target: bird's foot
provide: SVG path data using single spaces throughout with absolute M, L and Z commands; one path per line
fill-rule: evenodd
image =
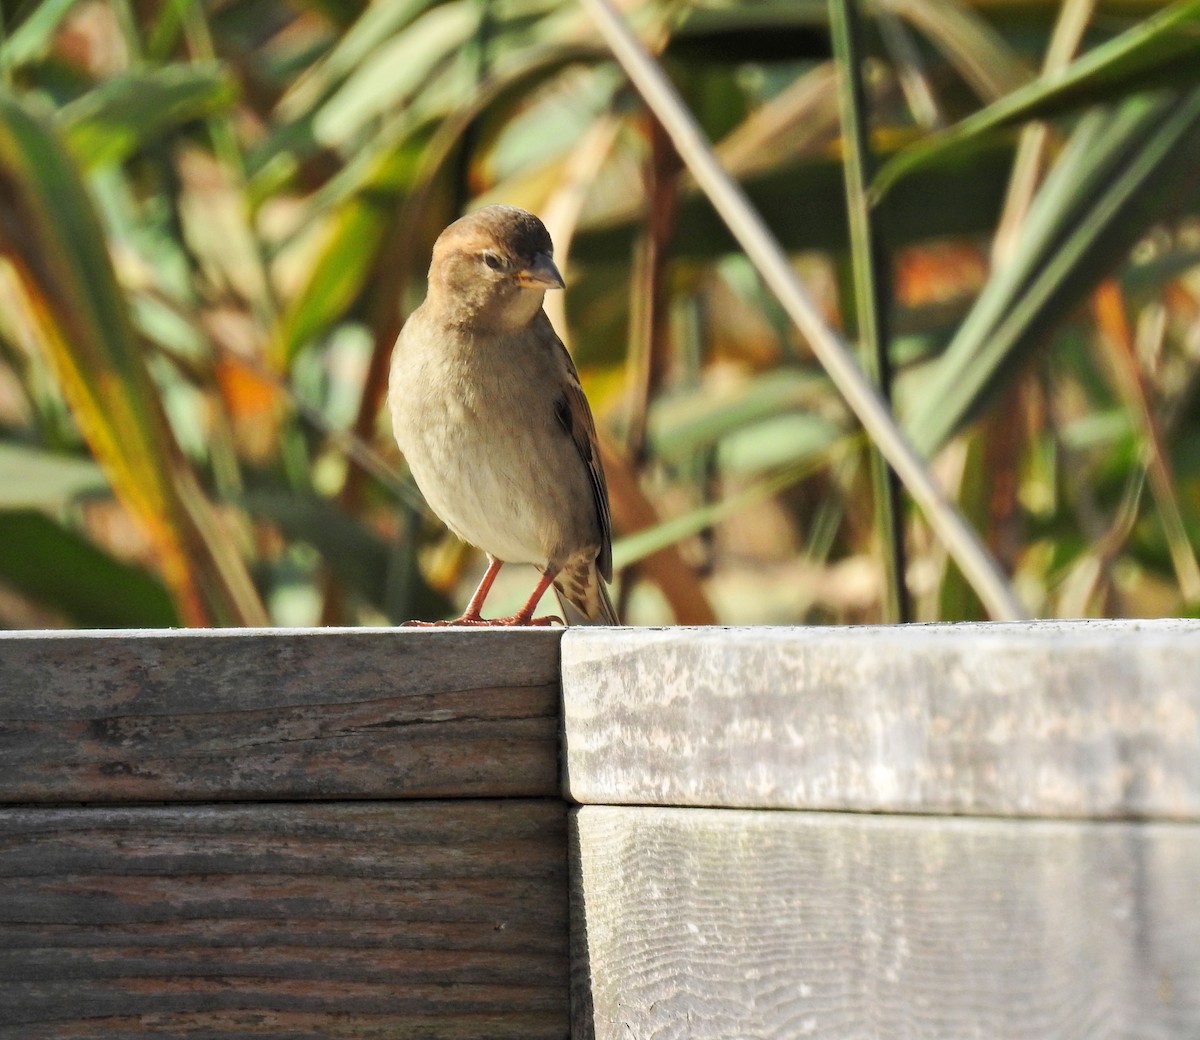
M 563 619 L 553 615 L 529 617 L 519 613 L 511 616 L 492 620 L 486 624 L 499 626 L 520 627 L 531 626 L 548 627 L 554 625 L 565 626 Z
M 404 622 L 400 627 L 518 627 L 533 626 L 546 627 L 556 624 L 564 627 L 565 623 L 561 618 L 552 615 L 532 618 L 523 616 L 519 613 L 507 617 L 492 619 L 466 615 L 456 619 L 431 622 L 414 620 Z
M 412 620 L 402 623 L 401 627 L 468 627 L 482 627 L 491 625 L 495 622 L 476 616 L 464 616 L 450 620 L 428 621 Z

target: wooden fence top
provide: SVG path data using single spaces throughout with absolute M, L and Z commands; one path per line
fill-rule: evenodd
M 572 629 L 562 642 L 567 792 L 577 802 L 1080 817 L 1200 819 L 1200 621 L 1093 621 L 837 628 Z
M 568 797 L 576 802 L 1083 817 L 1200 819 L 1200 621 L 1101 621 L 892 627 L 508 630 L 284 630 L 0 634 L 0 801 L 42 803 L 357 798 L 553 796 L 559 792 L 560 742 Z
M 558 632 L 497 630 L 272 630 L 0 633 L 0 802 L 110 802 L 449 797 L 552 796 L 558 793 L 559 701 Z

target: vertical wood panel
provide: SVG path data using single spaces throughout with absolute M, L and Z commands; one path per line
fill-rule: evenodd
M 144 1036 L 397 1037 L 561 1039 L 568 1033 L 565 806 L 556 800 L 489 801 L 0 810 L 0 1037 L 10 1040 Z
M 587 806 L 573 811 L 573 882 L 574 1036 L 606 1040 L 729 1040 L 809 1037 L 880 1040 L 1057 1040 L 1061 1038 L 1169 1040 L 1200 1035 L 1200 825 L 1145 824 L 878 817 L 782 812 Z

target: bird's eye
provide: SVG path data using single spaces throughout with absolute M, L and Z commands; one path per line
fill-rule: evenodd
M 492 270 L 500 270 L 504 265 L 502 260 L 496 253 L 488 252 L 483 254 L 485 264 Z

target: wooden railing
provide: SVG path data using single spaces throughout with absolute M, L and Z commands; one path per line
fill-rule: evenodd
M 0 634 L 0 1038 L 165 1036 L 562 1038 L 869 1037 L 1200 1037 L 1200 623 L 1082 622 L 897 628 L 506 631 L 297 631 Z

